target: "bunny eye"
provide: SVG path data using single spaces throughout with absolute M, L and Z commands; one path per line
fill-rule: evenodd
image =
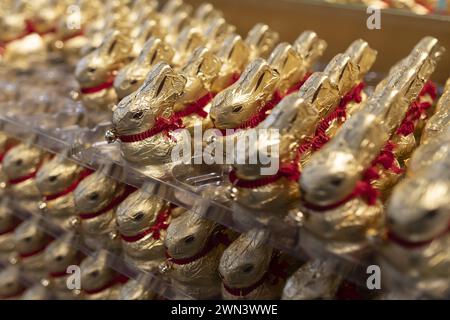
M 188 244 L 192 243 L 195 239 L 195 237 L 191 235 L 190 235 L 188 236 L 184 239 L 184 241 L 187 245 Z
M 21 166 L 23 164 L 23 160 L 21 159 L 19 159 L 15 161 L 15 165 L 17 166 Z
M 337 187 L 341 185 L 344 179 L 343 177 L 339 176 L 335 176 L 330 179 L 330 184 Z
M 234 108 L 233 106 L 232 112 L 236 113 L 241 111 L 243 107 L 241 106 L 235 106 Z
M 142 111 L 138 111 L 134 113 L 133 112 L 132 118 L 136 120 L 138 120 L 142 118 L 144 114 Z
M 100 274 L 101 273 L 97 270 L 95 270 L 91 272 L 90 275 L 90 276 L 94 277 L 94 278 L 99 276 Z
M 254 268 L 254 266 L 252 264 L 248 264 L 244 266 L 242 270 L 245 273 L 250 273 Z
M 90 73 L 94 73 L 96 70 L 96 68 L 92 67 L 90 67 L 86 70 Z
M 90 200 L 93 201 L 97 200 L 99 198 L 99 194 L 96 192 L 94 192 L 90 194 L 89 197 Z
M 136 79 L 132 79 L 131 81 L 130 79 L 130 84 L 133 85 L 137 83 L 139 81 Z
M 55 260 L 59 262 L 63 260 L 63 256 L 61 255 L 59 255 L 55 257 Z
M 139 212 L 133 216 L 133 218 L 135 221 L 139 221 L 143 219 L 144 218 L 144 214 L 143 212 Z
M 439 215 L 439 210 L 437 209 L 432 209 L 427 211 L 425 216 L 423 217 L 427 220 L 431 220 L 435 218 L 435 217 Z
M 57 180 L 57 176 L 56 175 L 52 175 L 48 177 L 48 180 L 51 182 L 55 182 Z

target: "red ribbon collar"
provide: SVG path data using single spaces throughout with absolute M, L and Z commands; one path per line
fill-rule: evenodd
M 209 92 L 208 93 L 201 97 L 196 101 L 192 103 L 186 105 L 183 110 L 174 113 L 174 118 L 182 118 L 191 115 L 196 114 L 201 117 L 206 118 L 208 114 L 204 109 L 209 102 L 213 99 L 215 95 L 213 93 Z
M 56 27 L 52 27 L 46 30 L 39 32 L 36 27 L 34 22 L 30 20 L 26 19 L 28 20 L 25 20 L 25 28 L 23 32 L 17 36 L 11 39 L 0 41 L 0 55 L 2 55 L 8 44 L 14 41 L 22 39 L 29 35 L 33 33 L 36 33 L 42 36 L 46 34 L 53 33 L 57 31 Z
M 130 194 L 136 190 L 137 189 L 133 187 L 128 185 L 125 185 L 125 190 L 119 195 L 112 199 L 112 201 L 106 206 L 102 209 L 99 210 L 95 212 L 84 213 L 80 213 L 78 214 L 81 219 L 85 220 L 94 218 L 111 210 L 118 205 L 127 198 Z
M 22 259 L 31 257 L 39 254 L 44 252 L 50 242 L 49 240 L 44 246 L 35 250 L 31 252 L 25 253 L 19 253 L 19 257 L 22 258 Z
M 142 232 L 132 236 L 128 236 L 123 234 L 120 234 L 123 241 L 128 242 L 135 242 L 140 240 L 149 234 L 152 234 L 152 239 L 159 240 L 161 236 L 161 230 L 166 230 L 169 225 L 168 220 L 171 213 L 172 207 L 167 208 L 158 213 L 155 223 L 151 227 L 146 230 Z
M 37 166 L 32 172 L 28 174 L 17 178 L 11 179 L 8 180 L 8 183 L 12 185 L 19 184 L 19 183 L 27 181 L 27 180 L 35 178 L 36 175 L 40 167 L 41 167 L 42 161 Z
M 18 220 L 17 222 L 12 225 L 12 226 L 1 232 L 0 231 L 0 236 L 2 236 L 13 232 L 17 227 L 20 223 Z
M 287 278 L 287 271 L 286 273 L 287 266 L 287 262 L 281 262 L 279 258 L 279 254 L 277 252 L 272 258 L 271 262 L 268 269 L 260 279 L 249 287 L 239 288 L 234 288 L 230 287 L 223 282 L 222 283 L 225 290 L 230 294 L 237 297 L 242 297 L 246 296 L 259 287 L 265 282 L 272 278 L 270 282 L 271 285 L 275 285 L 280 280 Z M 223 279 L 222 275 L 219 276 Z
M 88 290 L 89 289 L 83 289 L 83 292 L 90 295 L 96 294 L 101 292 L 114 286 L 118 284 L 124 284 L 130 279 L 124 275 L 120 274 L 104 285 L 103 286 L 96 289 L 92 289 Z
M 375 205 L 380 192 L 373 187 L 372 182 L 380 178 L 378 166 L 382 166 L 385 170 L 389 170 L 396 174 L 400 174 L 404 171 L 395 164 L 396 159 L 394 153 L 395 145 L 390 139 L 376 158 L 372 161 L 371 166 L 364 171 L 362 180 L 357 183 L 353 192 L 343 199 L 333 204 L 325 206 L 321 206 L 303 201 L 303 207 L 319 212 L 328 211 L 336 208 L 357 197 L 361 197 L 369 205 Z M 397 134 L 408 135 L 414 132 L 417 121 L 424 115 L 426 110 L 432 106 L 427 102 L 420 102 L 420 97 L 428 95 L 434 100 L 436 97 L 436 86 L 429 80 L 422 89 L 417 100 L 411 104 L 401 124 L 395 133 Z M 407 246 L 406 240 L 402 242 Z M 358 89 L 354 95 L 358 95 Z M 397 238 L 399 242 L 403 241 Z
M 355 198 L 360 197 L 369 205 L 375 205 L 380 192 L 372 186 L 372 182 L 380 178 L 380 174 L 378 172 L 378 165 L 382 166 L 386 170 L 390 170 L 398 174 L 400 174 L 403 170 L 395 165 L 395 157 L 393 153 L 395 146 L 390 140 L 388 142 L 376 158 L 372 162 L 371 166 L 364 171 L 362 180 L 358 181 L 353 191 L 348 196 L 337 202 L 329 205 L 323 206 L 309 203 L 303 199 L 303 207 L 319 212 L 331 210 L 341 206 L 342 205 Z
M 227 129 L 240 130 L 254 128 L 267 118 L 273 108 L 278 105 L 279 102 L 286 96 L 294 92 L 299 90 L 300 87 L 304 84 L 311 74 L 307 73 L 303 79 L 298 83 L 293 86 L 287 90 L 286 94 L 282 94 L 277 90 L 272 96 L 272 97 L 263 107 L 247 120 L 242 123 L 238 126 L 234 128 L 221 129 L 217 128 L 216 129 L 220 130 L 223 136 L 227 136 Z
M 417 241 L 412 241 L 404 239 L 400 237 L 390 230 L 387 232 L 387 236 L 390 241 L 396 243 L 396 244 L 408 249 L 416 249 L 430 244 L 435 240 L 444 236 L 450 231 L 450 223 L 445 230 L 439 234 L 427 240 Z
M 89 87 L 82 87 L 80 90 L 82 94 L 91 94 L 96 93 L 109 88 L 113 87 L 114 79 L 115 78 L 114 76 L 110 76 L 105 82 L 98 84 L 100 85 Z
M 296 182 L 300 177 L 300 172 L 298 166 L 301 156 L 310 149 L 317 150 L 321 148 L 324 144 L 328 142 L 330 138 L 327 133 L 327 130 L 335 119 L 346 119 L 346 109 L 349 103 L 353 101 L 360 103 L 362 99 L 361 93 L 365 86 L 366 85 L 362 82 L 355 86 L 340 100 L 339 104 L 332 113 L 322 120 L 318 125 L 315 134 L 312 138 L 306 138 L 304 142 L 298 147 L 295 159 L 291 162 L 287 164 L 281 165 L 279 171 L 274 175 L 252 180 L 242 179 L 237 176 L 235 171 L 233 169 L 229 174 L 229 180 L 234 186 L 242 188 L 252 189 L 264 186 L 275 182 L 283 177 Z M 296 90 L 304 83 L 309 76 L 308 74 Z
M 84 31 L 81 29 L 76 32 L 71 34 L 70 34 L 66 36 L 61 39 L 64 43 L 65 42 L 79 36 L 83 36 L 84 35 Z
M 75 190 L 78 185 L 82 180 L 94 172 L 90 169 L 84 169 L 84 170 L 80 172 L 78 179 L 76 180 L 70 185 L 65 189 L 57 193 L 49 195 L 45 195 L 44 198 L 45 201 L 51 201 L 66 195 Z
M 153 127 L 143 132 L 136 134 L 119 136 L 120 141 L 125 143 L 129 143 L 141 141 L 156 135 L 163 132 L 168 135 L 169 132 L 183 127 L 182 120 L 177 117 L 172 117 L 168 119 L 161 117 L 157 117 L 155 123 Z
M 228 245 L 232 242 L 225 233 L 223 229 L 218 232 L 210 237 L 210 238 L 200 252 L 188 258 L 182 258 L 178 259 L 171 257 L 167 251 L 167 249 L 165 253 L 167 259 L 172 263 L 178 265 L 185 265 L 193 262 L 205 256 L 220 244 Z

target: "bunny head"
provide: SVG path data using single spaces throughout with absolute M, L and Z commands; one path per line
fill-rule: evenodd
M 118 135 L 125 135 L 138 133 L 154 126 L 156 117 L 160 116 L 169 118 L 172 112 L 173 105 L 184 90 L 186 79 L 178 74 L 166 63 L 160 62 L 153 67 L 148 74 L 144 83 L 137 91 L 126 97 L 119 103 L 113 114 L 113 128 Z
M 266 233 L 256 230 L 252 230 L 247 233 L 240 235 L 224 252 L 220 260 L 219 271 L 223 282 L 228 286 L 233 288 L 246 287 L 250 286 L 258 280 L 262 278 L 268 269 L 272 258 L 273 249 L 266 244 Z
M 167 230 L 167 234 L 164 242 L 167 252 L 172 258 L 179 259 L 190 258 L 202 250 L 206 246 L 209 239 L 218 226 L 211 221 L 200 217 L 195 214 L 186 213 L 173 220 Z
M 114 87 L 120 101 L 122 99 L 126 96 L 137 90 L 143 83 L 152 66 L 160 62 L 165 62 L 170 63 L 173 57 L 174 53 L 173 49 L 162 40 L 155 37 L 150 37 L 143 46 L 143 48 L 138 57 L 119 71 L 114 81 Z
M 211 88 L 211 84 L 217 75 L 220 69 L 220 61 L 210 50 L 205 47 L 198 47 L 192 54 L 186 65 L 182 68 L 181 73 L 187 80 L 182 94 L 175 104 L 174 107 L 174 111 L 182 111 L 185 105 L 196 101 L 206 94 L 210 92 Z
M 223 129 L 232 129 L 237 128 L 252 117 L 256 113 L 261 110 L 264 106 L 272 97 L 278 82 L 279 78 L 278 72 L 272 68 L 265 60 L 258 58 L 252 62 L 247 66 L 239 80 L 234 84 L 220 93 L 213 99 L 210 113 L 210 117 L 216 128 Z

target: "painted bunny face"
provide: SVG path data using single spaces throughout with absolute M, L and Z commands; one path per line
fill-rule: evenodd
M 432 179 L 414 177 L 403 181 L 395 188 L 389 202 L 387 210 L 387 223 L 391 231 L 402 238 L 414 241 L 425 241 L 439 235 L 447 229 L 450 218 L 450 214 L 449 185 L 447 181 L 439 179 Z
M 220 60 L 209 50 L 205 47 L 200 47 L 195 50 L 186 64 L 181 71 L 181 73 L 187 80 L 182 94 L 175 105 L 175 111 L 182 110 L 185 104 L 194 102 L 203 96 L 207 92 L 211 91 L 211 84 L 217 75 L 220 69 Z
M 25 144 L 19 144 L 8 151 L 3 160 L 3 169 L 9 179 L 14 179 L 25 176 L 33 172 L 35 172 L 42 162 L 44 152 L 36 147 Z
M 161 116 L 169 118 L 172 112 L 172 107 L 177 98 L 181 95 L 185 85 L 186 79 L 178 74 L 166 63 L 160 62 L 153 67 L 149 73 L 144 83 L 137 91 L 126 97 L 122 100 L 114 111 L 112 120 L 114 130 L 117 134 L 122 135 L 135 134 L 153 127 L 156 117 Z
M 47 234 L 43 231 L 39 225 L 39 220 L 32 219 L 24 222 L 19 225 L 16 229 L 14 235 L 14 239 L 16 246 L 17 251 L 21 254 L 27 254 L 43 248 L 49 241 Z
M 141 189 L 133 193 L 118 206 L 116 213 L 118 227 L 121 234 L 129 235 L 133 235 L 143 231 L 153 224 L 155 222 L 157 214 L 166 206 L 166 202 L 158 197 L 149 195 L 146 191 Z
M 238 237 L 224 252 L 220 260 L 219 271 L 222 277 L 224 283 L 231 287 L 244 287 L 252 284 L 259 279 L 263 277 L 269 266 L 272 256 L 272 249 L 264 243 L 265 236 L 264 233 L 257 231 L 251 231 Z
M 79 173 L 81 169 L 77 164 L 71 161 L 67 160 L 62 157 L 56 157 L 51 160 L 43 165 L 38 172 L 36 176 L 36 182 L 41 194 L 45 195 L 52 194 L 59 192 L 63 190 L 72 184 L 77 178 Z
M 45 253 L 45 263 L 49 272 L 65 272 L 68 266 L 73 265 L 78 263 L 78 252 L 75 247 L 73 242 L 75 235 L 74 233 L 68 233 L 60 238 L 59 238 L 54 241 L 46 248 Z
M 125 63 L 129 62 L 129 52 L 131 48 L 131 45 L 124 34 L 116 30 L 108 33 L 99 47 L 81 59 L 76 66 L 75 75 L 82 88 L 87 88 L 97 86 L 113 79 L 117 70 L 121 68 Z
M 173 49 L 162 40 L 158 38 L 152 37 L 144 44 L 143 49 L 137 58 L 120 70 L 117 75 L 114 82 L 114 87 L 120 100 L 126 96 L 136 91 L 143 83 L 152 67 L 153 66 L 160 62 L 165 62 L 170 63 L 174 54 Z
M 117 193 L 120 185 L 117 181 L 108 177 L 102 171 L 98 171 L 83 179 L 74 191 L 74 201 L 78 212 L 90 212 L 99 210 L 107 206 Z
M 192 257 L 203 249 L 216 226 L 214 223 L 209 220 L 201 218 L 194 214 L 183 214 L 172 221 L 167 231 L 167 234 L 164 243 L 167 249 L 168 254 L 173 258 L 180 259 Z
M 302 172 L 300 183 L 300 188 L 303 198 L 308 202 L 320 205 L 328 205 L 339 201 L 352 192 L 357 180 L 359 179 L 359 175 L 356 170 L 358 164 L 353 157 L 351 153 L 333 150 L 334 151 L 327 156 L 316 157 L 312 156 L 309 162 L 305 167 Z
M 95 290 L 100 288 L 108 284 L 116 275 L 116 274 L 112 269 L 108 267 L 107 262 L 108 257 L 106 252 L 99 252 L 96 257 L 90 256 L 83 260 L 80 266 L 81 272 L 81 279 L 82 289 L 87 290 Z
M 24 288 L 20 282 L 20 273 L 19 269 L 13 266 L 11 266 L 6 268 L 0 272 L 0 297 L 5 297 L 5 298 L 14 296 L 22 292 Z
M 273 69 L 262 59 L 256 59 L 247 66 L 239 80 L 236 83 L 220 93 L 213 99 L 210 113 L 210 117 L 216 127 L 220 129 L 236 128 L 247 120 L 264 106 L 271 98 L 275 90 L 279 77 L 278 73 Z

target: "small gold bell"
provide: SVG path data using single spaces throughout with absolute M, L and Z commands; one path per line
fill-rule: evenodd
M 115 134 L 114 130 L 107 130 L 105 134 L 105 138 L 108 143 L 112 143 L 116 141 L 117 139 L 116 132 Z
M 161 274 L 165 274 L 169 272 L 171 270 L 171 266 L 170 262 L 166 261 L 162 262 L 159 266 L 159 270 Z

